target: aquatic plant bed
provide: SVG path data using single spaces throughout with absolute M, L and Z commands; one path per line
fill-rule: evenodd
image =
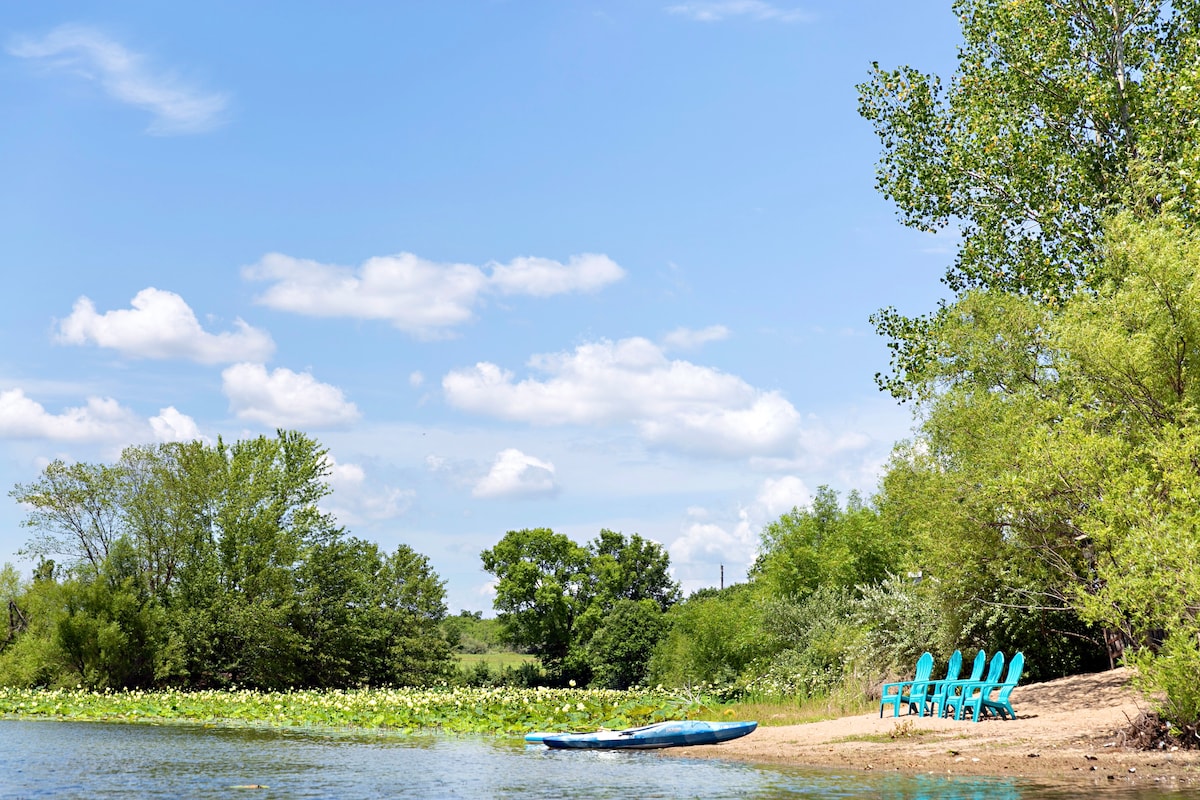
M 660 692 L 567 689 L 464 688 L 327 690 L 268 692 L 244 690 L 182 691 L 113 691 L 16 689 L 0 687 L 0 717 L 139 722 L 182 722 L 224 724 L 252 724 L 279 727 L 331 727 L 396 730 L 414 732 L 517 734 L 533 730 L 561 731 L 628 727 L 668 720 L 685 719 L 702 708 L 697 702 Z

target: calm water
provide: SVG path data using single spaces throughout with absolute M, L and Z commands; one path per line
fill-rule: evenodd
M 1166 796 L 1145 790 L 1114 792 L 1085 785 L 1068 790 L 1006 780 L 953 780 L 929 777 L 774 770 L 732 763 L 671 757 L 670 751 L 610 753 L 553 751 L 508 740 L 385 736 L 362 736 L 194 727 L 0 720 L 0 798 L 227 798 L 549 798 L 795 798 L 860 797 L 935 800 L 1023 800 L 1027 798 L 1094 799 L 1098 794 L 1120 800 Z

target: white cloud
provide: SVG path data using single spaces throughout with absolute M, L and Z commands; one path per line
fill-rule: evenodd
M 722 325 L 713 325 L 699 330 L 684 328 L 676 329 L 665 336 L 663 341 L 665 348 L 681 350 L 693 349 L 709 342 L 727 339 L 730 334 L 729 329 Z
M 672 562 L 684 579 L 685 588 L 692 589 L 715 583 L 710 577 L 719 574 L 719 565 L 726 566 L 727 585 L 741 580 L 756 558 L 762 528 L 793 508 L 806 506 L 811 502 L 812 494 L 802 479 L 788 475 L 777 478 L 768 478 L 762 482 L 753 501 L 737 508 L 736 516 L 721 518 L 708 509 L 692 508 L 688 510 L 688 521 L 669 547 Z
M 206 364 L 266 360 L 276 347 L 268 333 L 252 327 L 240 319 L 235 321 L 236 331 L 213 334 L 203 330 L 192 310 L 179 294 L 150 287 L 139 291 L 131 301 L 131 309 L 113 310 L 99 315 L 89 297 L 77 299 L 70 316 L 60 323 L 57 339 L 62 343 L 82 345 L 89 343 L 117 350 L 127 356 L 156 359 L 183 358 Z
M 668 6 L 666 10 L 670 13 L 686 17 L 703 22 L 717 22 L 734 17 L 747 17 L 756 21 L 795 22 L 808 22 L 815 18 L 808 12 L 793 8 L 783 8 L 761 0 L 715 0 L 707 1 L 699 0 L 695 2 L 686 2 Z
M 327 455 L 326 461 L 329 472 L 327 479 L 328 483 L 336 489 L 345 487 L 347 488 L 361 485 L 365 479 L 365 470 L 357 464 L 339 462 L 331 455 Z
M 465 410 L 538 425 L 565 425 L 632 424 L 646 442 L 688 452 L 723 456 L 784 455 L 794 452 L 800 437 L 800 415 L 779 393 L 759 391 L 736 376 L 680 360 L 668 360 L 657 346 L 642 337 L 613 342 L 605 340 L 576 347 L 575 352 L 537 355 L 528 361 L 531 368 L 549 375 L 544 381 L 530 378 L 518 382 L 513 374 L 492 363 L 480 362 L 472 368 L 449 372 L 442 381 L 448 403 Z
M 605 256 L 587 254 L 573 257 L 565 264 L 542 258 L 518 258 L 506 265 L 491 263 L 484 269 L 471 264 L 431 262 L 409 253 L 370 258 L 356 269 L 271 253 L 242 271 L 246 279 L 272 283 L 256 301 L 279 310 L 313 316 L 388 320 L 396 327 L 419 337 L 437 337 L 473 318 L 475 308 L 488 291 L 544 297 L 561 293 L 594 291 L 624 276 L 624 271 Z
M 684 452 L 707 453 L 734 457 L 794 451 L 798 441 L 800 416 L 794 407 L 777 392 L 755 392 L 748 406 L 730 408 L 715 405 L 694 409 L 681 407 L 670 414 L 640 421 L 638 426 L 644 439 L 653 444 Z
M 781 478 L 765 480 L 756 498 L 755 507 L 762 512 L 759 516 L 771 521 L 790 511 L 794 508 L 807 506 L 811 502 L 813 495 L 803 480 L 795 476 L 786 476 Z
M 598 290 L 624 277 L 624 270 L 607 256 L 596 254 L 582 254 L 569 257 L 567 265 L 547 258 L 519 257 L 506 264 L 490 264 L 492 271 L 490 285 L 503 294 L 518 294 L 542 297 L 575 292 L 589 292 Z
M 414 371 L 410 373 L 408 380 L 410 386 L 414 388 L 418 388 L 423 385 L 425 378 L 422 372 L 418 371 Z
M 22 389 L 0 391 L 0 438 L 32 438 L 79 442 L 128 440 L 144 429 L 144 425 L 131 410 L 125 408 L 112 398 L 89 397 L 85 406 L 68 408 L 59 414 L 51 414 L 41 404 L 25 395 Z
M 331 454 L 326 456 L 329 473 L 326 478 L 333 491 L 332 495 L 322 501 L 322 507 L 334 516 L 343 525 L 356 525 L 364 522 L 391 519 L 401 516 L 409 510 L 416 495 L 415 491 L 375 485 L 367 477 L 365 469 L 357 464 L 337 461 Z
M 199 440 L 208 441 L 202 435 L 194 419 L 180 412 L 173 405 L 160 410 L 159 415 L 149 418 L 149 424 L 153 432 L 155 440 L 161 442 L 185 442 Z
M 714 523 L 693 521 L 686 525 L 681 534 L 669 547 L 672 562 L 679 568 L 687 566 L 688 573 L 698 571 L 693 568 L 700 564 L 726 564 L 743 568 L 751 562 L 756 541 L 750 533 L 748 525 L 740 524 L 727 528 Z
M 557 489 L 555 481 L 555 468 L 553 464 L 525 454 L 519 450 L 510 448 L 498 453 L 488 474 L 475 485 L 472 495 L 483 498 L 543 496 L 555 493 Z
M 393 256 L 371 258 L 357 270 L 271 253 L 243 271 L 245 278 L 274 282 L 257 301 L 275 309 L 313 316 L 386 319 L 402 330 L 418 334 L 427 334 L 468 321 L 477 298 L 487 280 L 478 268 L 468 264 L 436 264 L 406 253 Z
M 318 381 L 309 373 L 297 373 L 285 368 L 278 368 L 269 373 L 262 364 L 242 363 L 227 367 L 222 374 L 224 392 L 230 401 L 230 407 L 240 419 L 250 420 L 274 427 L 317 428 L 344 426 L 358 419 L 360 414 L 355 404 L 347 401 L 341 389 Z
M 225 94 L 208 92 L 186 85 L 170 72 L 151 69 L 144 56 L 128 49 L 95 29 L 76 25 L 63 25 L 41 38 L 22 37 L 12 40 L 7 49 L 12 56 L 37 60 L 54 69 L 61 70 L 96 83 L 108 94 L 118 101 L 148 111 L 154 117 L 147 131 L 152 134 L 163 135 L 198 133 L 210 130 L 221 123 L 228 99 Z

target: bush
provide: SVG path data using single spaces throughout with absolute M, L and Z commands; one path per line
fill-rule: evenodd
M 849 589 L 833 586 L 822 586 L 799 603 L 776 600 L 767 602 L 763 619 L 764 629 L 774 640 L 779 651 L 770 658 L 765 669 L 746 687 L 749 691 L 780 695 L 798 695 L 804 697 L 826 694 L 842 681 L 859 635 L 859 630 L 853 617 L 855 606 Z
M 856 659 L 861 663 L 885 675 L 911 672 L 912 666 L 924 651 L 938 651 L 938 634 L 940 615 L 937 599 L 927 586 L 893 574 L 877 586 L 862 587 L 862 594 L 856 602 L 856 619 L 864 627 L 863 635 L 858 644 Z
M 1148 695 L 1161 720 L 1167 723 L 1171 734 L 1194 747 L 1200 744 L 1200 671 L 1200 631 L 1193 629 L 1181 629 L 1171 633 L 1156 654 L 1147 649 L 1143 649 L 1130 658 L 1129 663 L 1135 668 L 1134 685 Z
M 651 656 L 667 627 L 665 615 L 652 600 L 636 600 L 623 599 L 617 601 L 605 617 L 587 645 L 587 654 L 592 673 L 591 688 L 626 689 L 644 682 Z
M 774 653 L 770 638 L 763 630 L 763 605 L 754 584 L 739 584 L 718 592 L 698 593 L 668 611 L 669 630 L 656 647 L 650 662 L 648 682 L 678 687 L 707 683 L 731 683 L 752 664 Z

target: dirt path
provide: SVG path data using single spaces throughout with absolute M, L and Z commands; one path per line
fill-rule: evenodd
M 875 713 L 803 725 L 762 727 L 749 736 L 719 745 L 685 748 L 671 754 L 800 766 L 827 767 L 852 770 L 898 770 L 908 772 L 1021 776 L 1100 784 L 1121 783 L 1200 786 L 1200 751 L 1133 751 L 1122 746 L 1117 731 L 1143 710 L 1144 704 L 1130 687 L 1128 670 L 1119 669 L 1097 674 L 1077 676 L 1021 687 L 1013 692 L 1012 701 L 1018 717 L 1014 720 L 986 719 L 978 723 L 912 716 L 892 717 L 890 708 L 882 719 Z

